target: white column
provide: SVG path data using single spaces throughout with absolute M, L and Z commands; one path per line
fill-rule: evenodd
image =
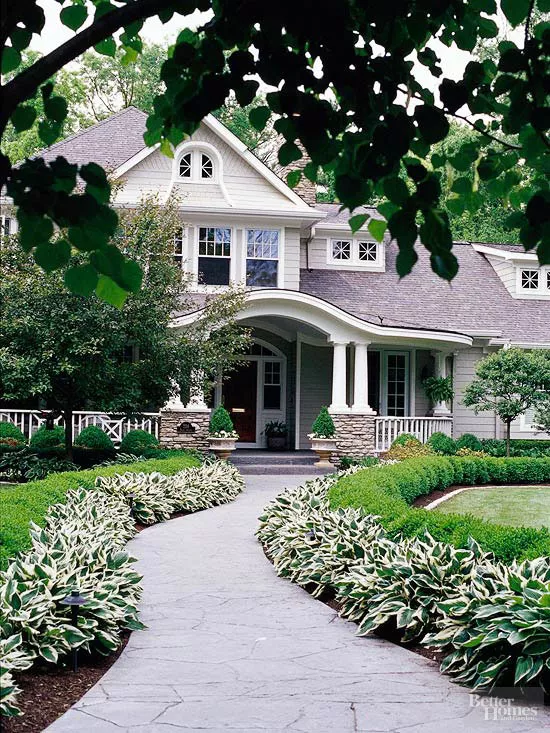
M 180 388 L 178 384 L 172 379 L 172 390 L 170 398 L 166 404 L 163 409 L 169 411 L 180 411 L 184 409 L 184 406 L 181 400 L 180 392 Z
M 192 370 L 191 377 L 190 399 L 184 410 L 193 412 L 208 411 L 209 409 L 205 402 L 204 393 L 202 386 L 202 383 L 204 379 L 204 372 L 197 370 Z
M 368 414 L 376 414 L 368 403 L 368 357 L 367 350 L 370 342 L 355 342 L 354 386 L 354 394 L 353 405 L 351 409 L 353 413 Z
M 346 365 L 347 361 L 346 354 L 347 343 L 339 342 L 333 342 L 333 365 L 332 388 L 332 402 L 330 406 L 330 411 L 336 413 L 347 412 L 349 409 L 346 400 Z
M 446 371 L 446 361 L 447 353 L 443 351 L 433 351 L 432 354 L 435 359 L 435 376 L 438 378 L 444 378 L 447 376 Z M 435 404 L 433 410 L 433 416 L 449 416 L 451 413 L 445 402 L 440 401 Z

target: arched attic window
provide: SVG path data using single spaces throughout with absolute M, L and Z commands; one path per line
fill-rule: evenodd
M 192 153 L 190 152 L 184 154 L 181 158 L 179 164 L 179 176 L 182 178 L 192 178 Z
M 214 168 L 212 160 L 206 153 L 201 153 L 201 179 L 209 179 L 213 178 Z
M 196 146 L 191 143 L 192 147 L 186 146 L 182 153 L 176 161 L 175 172 L 175 177 L 190 182 L 214 182 L 218 180 L 221 174 L 219 155 L 216 150 L 211 151 L 198 144 Z

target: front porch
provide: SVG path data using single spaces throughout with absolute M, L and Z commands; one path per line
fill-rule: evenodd
M 181 408 L 191 413 L 223 404 L 229 411 L 241 440 L 237 447 L 243 449 L 266 449 L 264 429 L 267 423 L 274 421 L 286 423 L 287 429 L 287 450 L 307 450 L 310 446 L 308 434 L 320 408 L 327 404 L 336 424 L 339 442 L 338 453 L 357 456 L 384 452 L 399 433 L 410 432 L 425 442 L 435 431 L 453 433 L 452 405 L 441 403 L 431 405 L 424 392 L 423 381 L 429 376 L 444 377 L 453 373 L 453 352 L 471 344 L 471 338 L 458 334 L 380 326 L 357 319 L 317 298 L 299 293 L 278 291 L 253 291 L 239 321 L 252 329 L 253 343 L 239 368 L 225 380 L 220 380 L 207 405 L 203 395 L 194 395 L 190 404 Z

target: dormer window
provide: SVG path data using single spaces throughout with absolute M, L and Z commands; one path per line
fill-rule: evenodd
M 332 259 L 336 261 L 349 261 L 351 257 L 352 242 L 348 240 L 332 240 Z
M 358 256 L 360 261 L 369 262 L 376 262 L 378 255 L 378 243 L 370 241 L 361 242 L 361 240 L 358 244 Z
M 209 156 L 202 152 L 201 157 L 201 179 L 211 179 L 213 176 L 213 164 L 212 160 Z
M 521 269 L 521 285 L 522 289 L 529 290 L 538 290 L 539 286 L 539 271 L 535 269 Z
M 327 264 L 339 265 L 347 269 L 367 269 L 375 271 L 379 271 L 383 270 L 384 263 L 383 252 L 383 244 L 371 240 L 363 239 L 350 239 L 337 238 L 328 240 Z
M 186 153 L 181 157 L 179 165 L 179 174 L 181 178 L 191 178 L 192 174 L 192 153 Z
M 203 182 L 215 182 L 219 176 L 218 165 L 214 156 L 206 152 L 197 145 L 190 150 L 187 147 L 177 162 L 176 171 L 176 177 L 187 182 L 192 182 L 196 183 Z

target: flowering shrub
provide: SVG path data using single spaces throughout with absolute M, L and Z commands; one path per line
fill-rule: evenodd
M 18 691 L 12 680 L 11 671 L 27 668 L 36 656 L 49 663 L 56 663 L 76 647 L 108 654 L 120 645 L 120 630 L 144 628 L 138 618 L 137 604 L 141 594 L 140 576 L 133 568 L 134 560 L 123 547 L 135 533 L 134 518 L 130 515 L 128 493 L 135 493 L 135 517 L 147 524 L 167 518 L 175 511 L 192 511 L 231 500 L 243 489 L 243 481 L 238 471 L 227 463 L 218 463 L 185 470 L 172 476 L 158 474 L 127 474 L 97 480 L 95 489 L 77 489 L 68 491 L 65 503 L 52 505 L 46 514 L 43 528 L 31 523 L 32 548 L 18 555 L 0 575 L 0 659 L 3 691 L 1 712 L 5 715 L 18 715 L 15 699 Z M 80 612 L 78 629 L 71 624 L 69 608 L 60 602 L 76 587 L 87 600 Z

